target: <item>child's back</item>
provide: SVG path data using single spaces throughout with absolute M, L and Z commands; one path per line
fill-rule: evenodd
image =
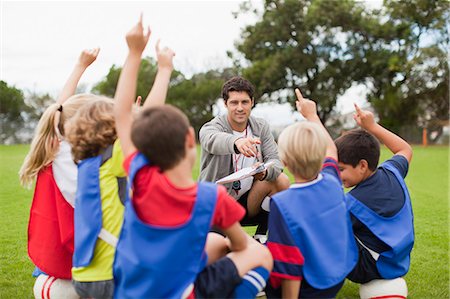
M 123 156 L 115 131 L 115 126 L 113 112 L 113 102 L 109 99 L 91 96 L 91 102 L 81 108 L 66 126 L 67 138 L 71 144 L 74 160 L 78 162 L 78 186 L 74 212 L 75 235 L 72 275 L 75 288 L 80 297 L 112 298 L 114 289 L 113 274 L 112 268 L 115 251 L 115 244 L 121 229 L 124 207 L 122 203 L 126 186 L 126 174 L 122 166 Z
M 295 124 L 285 129 L 279 137 L 279 150 L 282 161 L 294 176 L 296 182 L 289 189 L 274 195 L 271 201 L 269 221 L 269 236 L 268 247 L 272 252 L 275 262 L 268 297 L 330 298 L 335 296 L 342 286 L 346 276 L 353 268 L 357 260 L 357 251 L 351 228 L 350 218 L 346 206 L 336 159 L 337 155 L 333 142 L 317 117 L 314 103 L 301 97 L 300 93 L 296 90 L 299 100 L 298 109 L 307 119 L 313 121 Z
M 187 118 L 179 109 L 164 104 L 173 66 L 172 61 L 174 54 L 169 48 L 160 50 L 157 42 L 158 71 L 152 88 L 141 112 L 133 120 L 132 109 L 136 87 L 136 80 L 142 53 L 148 41 L 150 32 L 143 34 L 142 17 L 127 35 L 129 54 L 123 68 L 116 91 L 115 117 L 117 130 L 126 159 L 125 163 L 132 189 L 132 198 L 127 200 L 123 229 L 118 243 L 114 266 L 114 273 L 116 285 L 115 296 L 121 298 L 179 298 L 184 297 L 227 298 L 234 295 L 240 298 L 251 298 L 264 288 L 265 282 L 272 267 L 272 259 L 268 250 L 245 234 L 239 224 L 245 210 L 222 188 L 210 183 L 196 183 L 192 178 L 192 171 L 196 157 L 195 133 Z M 210 232 L 211 225 L 216 225 L 228 236 L 229 240 Z
M 407 174 L 412 152 L 410 146 L 399 137 L 383 128 L 374 122 L 373 115 L 356 107 L 357 111 L 356 117 L 357 123 L 367 130 L 353 130 L 336 140 L 339 156 L 339 165 L 341 169 L 344 187 L 354 187 L 347 195 L 347 199 L 352 221 L 354 233 L 358 241 L 360 256 L 359 262 L 348 278 L 355 282 L 365 283 L 375 279 L 389 279 L 403 276 L 408 272 L 410 261 L 410 253 L 412 249 L 414 240 L 413 216 L 410 198 L 404 179 Z M 378 141 L 371 133 L 380 139 L 394 152 L 394 156 L 377 167 L 380 153 Z

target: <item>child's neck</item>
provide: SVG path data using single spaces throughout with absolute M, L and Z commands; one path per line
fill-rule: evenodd
M 168 170 L 164 171 L 164 173 L 173 185 L 180 188 L 187 188 L 192 187 L 195 183 L 195 182 L 192 178 L 192 166 L 188 159 L 184 159 L 174 167 Z
M 372 171 L 368 169 L 364 174 L 363 177 L 362 181 L 364 181 L 371 177 L 374 173 L 375 175 L 376 170 L 374 171 Z
M 316 180 L 318 176 L 313 177 L 315 178 L 309 179 L 305 179 L 299 176 L 295 176 L 294 174 L 294 177 L 295 183 L 300 183 L 298 184 L 306 183 Z

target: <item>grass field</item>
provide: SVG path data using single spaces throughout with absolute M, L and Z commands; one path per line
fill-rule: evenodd
M 415 223 L 416 241 L 412 256 L 412 262 L 410 272 L 406 275 L 409 291 L 409 298 L 449 298 L 449 180 L 449 147 L 414 147 L 414 155 L 407 179 L 407 183 L 411 194 L 415 216 Z M 17 173 L 29 146 L 0 146 L 0 229 L 0 298 L 32 298 L 32 288 L 34 280 L 31 276 L 33 266 L 27 255 L 27 228 L 32 192 L 20 187 Z M 358 286 L 347 281 L 337 298 L 358 298 Z M 390 157 L 385 149 L 382 154 L 383 159 Z M 198 164 L 193 174 L 198 174 Z

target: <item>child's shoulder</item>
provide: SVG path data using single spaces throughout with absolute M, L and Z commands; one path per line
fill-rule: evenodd
M 383 162 L 379 167 L 383 167 L 385 168 L 390 166 L 396 169 L 400 174 L 403 178 L 405 178 L 408 172 L 409 168 L 409 163 L 405 156 L 399 155 L 393 155 L 391 158 Z

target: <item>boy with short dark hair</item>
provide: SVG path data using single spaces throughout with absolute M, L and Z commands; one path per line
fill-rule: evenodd
M 337 162 L 337 152 L 334 143 L 318 117 L 315 103 L 302 97 L 300 91 L 296 89 L 298 110 L 308 121 L 297 123 L 283 130 L 278 141 L 278 146 L 281 160 L 295 178 L 295 183 L 288 189 L 272 196 L 269 218 L 269 233 L 267 245 L 274 258 L 274 268 L 266 292 L 268 298 L 334 298 L 343 285 L 345 278 L 357 262 L 358 254 L 351 227 L 350 217 L 346 207 Z
M 356 113 L 354 117 L 357 123 L 362 129 L 353 130 L 335 140 L 338 151 L 339 163 L 343 184 L 347 188 L 354 187 L 346 196 L 351 216 L 353 229 L 359 249 L 359 262 L 348 276 L 350 280 L 359 283 L 366 283 L 375 279 L 390 279 L 404 276 L 408 271 L 410 263 L 410 254 L 414 241 L 413 214 L 409 194 L 404 179 L 407 174 L 412 155 L 412 148 L 406 141 L 376 123 L 372 113 L 361 109 L 355 104 Z M 384 143 L 395 155 L 377 168 L 380 154 L 380 148 L 377 139 Z
M 251 298 L 261 291 L 272 267 L 270 252 L 264 246 L 247 236 L 238 223 L 246 211 L 227 194 L 225 188 L 209 183 L 196 183 L 192 178 L 192 170 L 196 157 L 195 133 L 186 116 L 177 108 L 164 104 L 173 64 L 172 59 L 174 54 L 169 48 L 158 52 L 158 71 L 154 84 L 141 112 L 133 122 L 132 108 L 135 95 L 137 75 L 142 54 L 150 34 L 143 35 L 142 16 L 140 21 L 126 36 L 129 52 L 120 77 L 115 97 L 116 101 L 115 113 L 117 130 L 126 160 L 124 164 L 133 191 L 132 198 L 126 202 L 123 228 L 118 242 L 114 268 L 114 275 L 116 284 L 115 298 Z M 211 224 L 221 228 L 229 239 L 210 232 Z

